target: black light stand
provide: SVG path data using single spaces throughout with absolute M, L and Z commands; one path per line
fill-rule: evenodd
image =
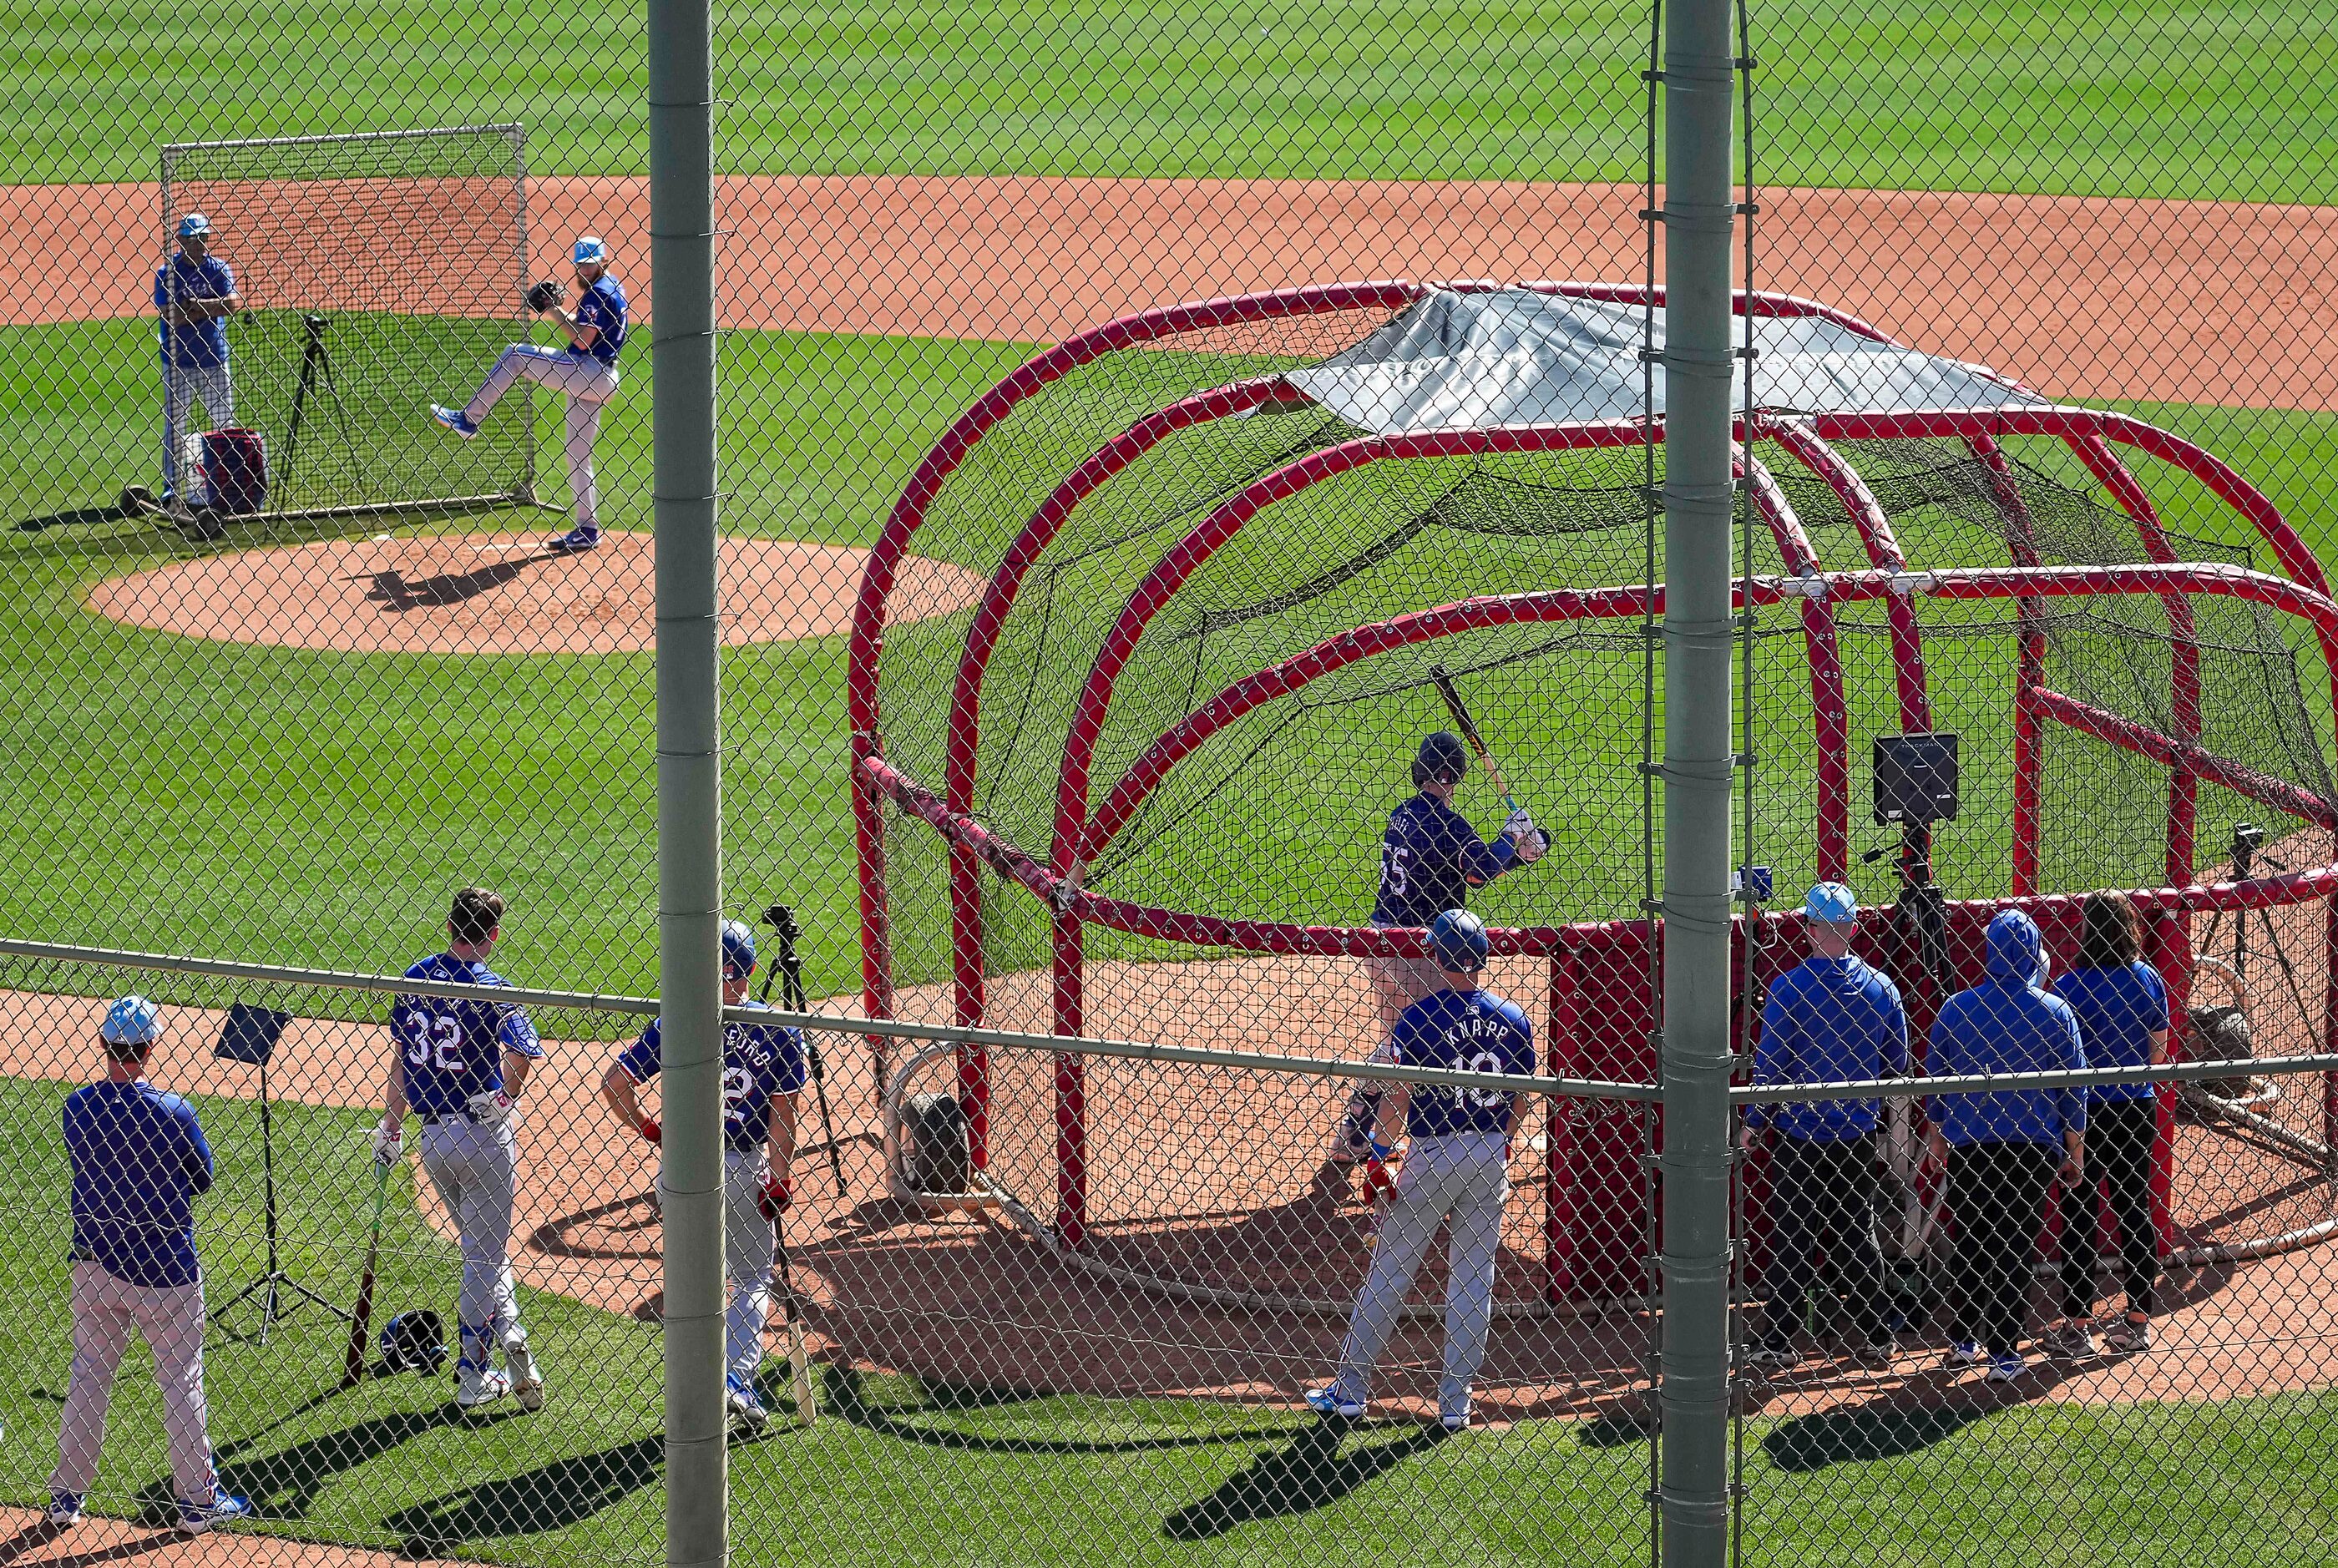
M 222 1328 L 222 1336 L 231 1341 L 266 1344 L 275 1324 L 290 1318 L 302 1300 L 322 1307 L 345 1321 L 352 1320 L 352 1313 L 296 1280 L 280 1267 L 277 1199 L 274 1178 L 269 1064 L 276 1044 L 290 1018 L 288 1014 L 239 1002 L 231 1007 L 214 1053 L 216 1058 L 260 1066 L 260 1107 L 262 1135 L 266 1271 L 225 1300 L 211 1314 L 214 1322 L 222 1324 L 236 1308 L 256 1297 L 260 1298 L 257 1329 L 241 1335 Z
M 763 919 L 774 928 L 777 950 L 774 970 L 782 979 L 782 1006 L 799 1013 L 807 1010 L 798 945 L 801 931 L 791 907 L 776 903 L 766 909 Z M 839 1198 L 846 1197 L 848 1190 L 825 1090 L 824 1065 L 817 1039 L 809 1031 L 804 1034 L 808 1071 L 813 1083 Z M 761 999 L 768 1002 L 772 971 L 767 973 Z

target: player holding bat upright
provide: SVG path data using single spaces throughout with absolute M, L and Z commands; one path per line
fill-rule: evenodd
M 548 314 L 567 337 L 567 345 L 558 350 L 517 343 L 505 348 L 476 393 L 461 409 L 433 404 L 429 413 L 439 423 L 467 440 L 475 436 L 500 397 L 519 379 L 526 379 L 566 396 L 565 453 L 576 526 L 545 543 L 555 554 L 592 550 L 600 543 L 594 456 L 603 404 L 614 395 L 619 380 L 617 359 L 626 335 L 627 301 L 623 288 L 608 270 L 610 252 L 603 240 L 588 235 L 575 240 L 571 256 L 580 299 L 573 314 L 564 308 L 561 286 L 546 280 L 527 289 L 524 300 L 531 311 Z
M 1377 928 L 1428 928 L 1445 910 L 1464 908 L 1469 888 L 1482 886 L 1513 867 L 1537 860 L 1547 848 L 1547 839 L 1524 809 L 1512 809 L 1498 837 L 1488 844 L 1451 803 L 1458 784 L 1468 771 L 1468 753 L 1460 735 L 1440 730 L 1423 740 L 1410 772 L 1417 793 L 1396 808 L 1389 818 L 1381 844 L 1380 878 L 1370 922 Z M 1385 955 L 1370 960 L 1378 1006 L 1377 1058 L 1389 1049 L 1398 1020 L 1411 1004 L 1439 988 L 1439 972 L 1433 959 Z M 1334 1159 L 1349 1161 L 1371 1160 L 1375 1154 L 1373 1137 L 1380 1091 L 1366 1083 L 1351 1093 L 1335 1136 Z

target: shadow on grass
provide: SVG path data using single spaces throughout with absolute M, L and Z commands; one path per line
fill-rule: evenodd
M 1199 1541 L 1221 1536 L 1247 1522 L 1308 1512 L 1340 1500 L 1370 1479 L 1446 1439 L 1440 1427 L 1418 1430 L 1396 1441 L 1363 1447 L 1343 1455 L 1338 1451 L 1347 1423 L 1323 1422 L 1303 1430 L 1287 1446 L 1262 1455 L 1250 1465 L 1230 1476 L 1209 1496 L 1165 1517 L 1163 1533 L 1173 1540 Z
M 1997 1408 L 1990 1403 L 1946 1406 L 1924 1404 L 1872 1406 L 1828 1411 L 1785 1419 L 1763 1436 L 1760 1445 L 1767 1457 L 1783 1472 L 1812 1472 L 1837 1464 L 1869 1462 L 1907 1455 L 1943 1441 Z
M 402 1549 L 408 1556 L 448 1555 L 462 1542 L 549 1532 L 574 1524 L 660 1481 L 666 1446 L 663 1433 L 653 1433 L 617 1447 L 559 1460 L 512 1476 L 468 1486 L 389 1514 L 383 1524 L 403 1538 Z
M 922 1381 L 923 1404 L 912 1409 L 868 1400 L 858 1368 L 830 1366 L 814 1368 L 821 1376 L 818 1391 L 822 1410 L 861 1428 L 906 1442 L 962 1451 L 1046 1455 L 1111 1455 L 1258 1443 L 1285 1436 L 1289 1423 L 1142 1437 L 1086 1439 L 995 1436 L 922 1424 L 917 1416 L 1010 1406 L 1057 1396 L 1007 1387 L 982 1387 Z M 776 1409 L 792 1397 L 786 1386 L 788 1368 L 782 1361 L 758 1378 L 758 1388 L 766 1404 Z
M 302 1441 L 277 1453 L 243 1457 L 272 1426 L 215 1451 L 221 1487 L 230 1494 L 250 1497 L 257 1518 L 269 1521 L 302 1520 L 326 1482 L 336 1475 L 359 1467 L 398 1446 L 439 1427 L 459 1425 L 480 1428 L 520 1415 L 515 1407 L 467 1418 L 451 1400 L 433 1409 L 388 1414 Z M 169 1524 L 176 1514 L 172 1481 L 162 1477 L 142 1486 L 134 1498 L 142 1521 L 159 1525 Z M 318 1398 L 302 1408 L 312 1408 L 323 1401 Z

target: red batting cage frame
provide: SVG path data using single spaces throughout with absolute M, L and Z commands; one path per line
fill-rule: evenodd
M 1936 728 L 1922 606 L 2010 603 L 2019 644 L 2010 692 L 2009 877 L 1996 896 L 1950 903 L 1946 977 L 1908 998 L 1920 1033 L 1947 990 L 1979 977 L 1982 928 L 1999 908 L 2028 908 L 2057 952 L 2076 946 L 2076 892 L 2039 886 L 2042 740 L 2060 730 L 2154 763 L 2164 780 L 2164 859 L 2158 884 L 2133 889 L 2180 1016 L 2195 969 L 2195 916 L 2321 906 L 2318 1006 L 2299 1021 L 2299 1049 L 2333 1050 L 2338 1006 L 2338 863 L 2231 882 L 2195 875 L 2204 784 L 2280 816 L 2324 847 L 2338 818 L 2319 792 L 2205 746 L 2196 603 L 2235 601 L 2274 616 L 2321 658 L 2330 681 L 2308 683 L 2321 734 L 2338 713 L 2338 609 L 2320 564 L 2267 497 L 2209 452 L 2140 418 L 2042 403 L 1985 409 L 1834 415 L 1749 414 L 1737 437 L 1792 461 L 1789 475 L 1749 460 L 1739 474 L 1784 570 L 1741 579 L 1737 606 L 1798 618 L 1807 674 L 1811 864 L 1821 877 L 1848 880 L 1853 858 L 1855 746 L 1838 615 L 1853 606 L 1878 606 L 1889 641 L 1899 730 Z M 1319 485 L 1370 466 L 1493 454 L 1586 452 L 1663 443 L 1661 416 L 1406 435 L 1363 435 L 1303 454 L 1213 499 L 1143 574 L 1092 655 L 1064 731 L 1037 740 L 1056 760 L 1052 828 L 1046 845 L 1014 842 L 977 809 L 986 675 L 1035 565 L 1087 500 L 1171 437 L 1298 399 L 1281 374 L 1239 376 L 1145 413 L 1071 466 L 990 561 L 981 602 L 950 629 L 957 653 L 946 709 L 886 712 L 882 677 L 896 582 L 936 499 L 1018 408 L 1104 356 L 1158 350 L 1233 327 L 1350 313 L 1376 321 L 1423 297 L 1426 286 L 1383 281 L 1214 299 L 1115 320 L 1040 355 L 994 387 L 933 447 L 901 495 L 867 564 L 851 633 L 848 671 L 865 1010 L 873 1018 L 899 1016 L 888 832 L 933 832 L 948 846 L 948 1021 L 975 1027 L 990 1022 L 984 873 L 1009 879 L 1041 906 L 1049 931 L 1046 1027 L 1062 1037 L 1087 1034 L 1088 933 L 1100 928 L 1165 944 L 1302 959 L 1421 955 L 1424 933 L 1210 915 L 1090 890 L 1086 875 L 1185 760 L 1242 717 L 1372 658 L 1498 626 L 1631 627 L 1664 611 L 1661 583 L 1559 586 L 1423 604 L 1312 643 L 1208 693 L 1111 778 L 1097 775 L 1098 746 L 1131 652 L 1179 589 L 1258 517 Z M 1544 1136 L 1542 1305 L 1637 1293 L 1648 1250 L 1646 1127 L 1619 1106 L 1552 1098 Z M 1495 952 L 1536 960 L 1544 977 L 1548 1073 L 1571 1079 L 1655 1083 L 1653 987 L 1660 921 L 1607 918 L 1495 928 Z M 1987 564 L 1912 564 L 1886 511 L 1841 444 L 1953 441 L 1993 475 L 2010 558 Z M 2061 605 L 2146 600 L 2166 612 L 2165 725 L 2155 726 L 2046 683 L 2043 622 Z M 2047 564 L 2028 550 L 2021 477 L 2000 444 L 2020 436 L 2058 441 L 2131 524 L 2139 561 L 2112 565 Z M 1052 1060 L 1053 1211 L 1024 1196 L 1050 1244 L 1075 1259 L 1090 1250 L 1089 1059 L 1066 1052 Z M 2187 560 L 2122 452 L 2178 469 L 2227 506 L 2279 570 Z M 1736 920 L 1737 983 L 1764 981 L 1799 957 L 1798 916 L 1750 910 Z M 1848 514 L 1864 566 L 1829 571 L 1785 490 L 1815 482 Z M 993 1158 L 992 1053 L 959 1046 L 954 1073 L 976 1171 Z M 889 754 L 886 731 L 909 726 L 941 736 L 941 777 L 919 778 Z M 1736 303 L 1757 318 L 1815 317 L 1889 343 L 1865 323 L 1803 299 L 1756 293 Z M 2161 1225 L 2170 1250 L 2183 1246 L 2166 1202 L 2178 1096 L 2162 1095 Z M 1650 298 L 1638 289 L 1568 283 L 1521 287 L 1626 304 Z M 2319 1143 L 2338 1144 L 2338 1073 L 2323 1082 Z M 1893 911 L 1867 913 L 1866 944 L 1888 957 Z M 2250 1245 L 2296 1244 L 2331 1233 L 2320 1221 Z

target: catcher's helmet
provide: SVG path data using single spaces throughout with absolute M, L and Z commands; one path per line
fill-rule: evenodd
M 444 1322 L 437 1312 L 426 1309 L 395 1314 L 384 1327 L 379 1338 L 386 1370 L 391 1373 L 411 1370 L 426 1377 L 435 1375 L 445 1364 L 447 1353 L 444 1339 Z
M 745 923 L 735 920 L 723 920 L 721 931 L 722 963 L 725 978 L 742 979 L 753 971 L 756 964 L 756 953 L 753 931 Z
M 1412 779 L 1416 788 L 1422 788 L 1433 781 L 1444 782 L 1458 781 L 1467 771 L 1467 755 L 1461 738 L 1450 731 L 1439 730 L 1424 738 L 1411 769 Z
M 1442 968 L 1450 972 L 1473 974 L 1484 968 L 1489 951 L 1489 939 L 1480 917 L 1466 910 L 1458 909 L 1440 913 L 1431 926 L 1428 943 L 1431 957 Z

